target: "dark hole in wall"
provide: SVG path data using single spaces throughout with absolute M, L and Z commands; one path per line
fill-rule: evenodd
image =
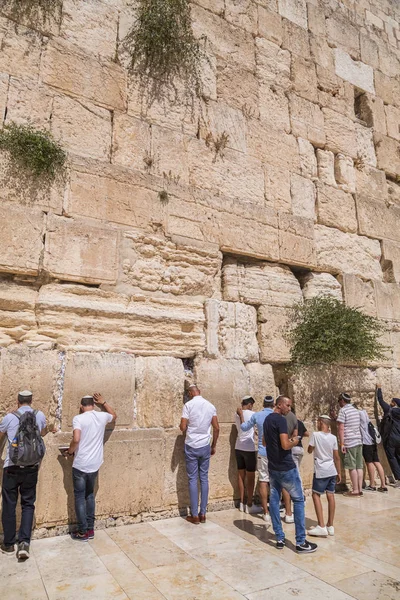
M 373 114 L 371 108 L 370 102 L 371 102 L 365 92 L 355 89 L 354 94 L 354 108 L 355 116 L 361 121 L 368 127 L 373 127 Z

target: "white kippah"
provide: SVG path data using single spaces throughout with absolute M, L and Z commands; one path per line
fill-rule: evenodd
M 24 391 L 18 392 L 18 394 L 19 396 L 28 397 L 33 395 L 31 391 L 27 390 L 22 390 Z
M 91 395 L 86 395 L 81 398 L 83 399 L 91 399 L 94 397 Z
M 196 388 L 198 387 L 197 384 L 192 384 L 188 386 L 188 389 L 193 388 L 193 387 Z

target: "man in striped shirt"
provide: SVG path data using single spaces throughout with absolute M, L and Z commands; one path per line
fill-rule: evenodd
M 362 440 L 360 411 L 355 408 L 351 403 L 351 398 L 347 393 L 342 393 L 339 397 L 338 401 L 340 408 L 337 419 L 338 425 L 338 429 L 341 451 L 344 456 L 344 468 L 348 469 L 352 485 L 352 491 L 344 494 L 351 497 L 359 497 L 363 495 L 362 491 L 363 471 Z

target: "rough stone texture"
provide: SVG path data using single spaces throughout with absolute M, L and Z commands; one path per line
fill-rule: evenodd
M 324 115 L 326 136 L 326 148 L 334 152 L 340 152 L 353 158 L 357 158 L 357 141 L 355 125 L 353 121 L 347 117 L 340 114 L 328 108 L 324 108 L 322 111 Z
M 249 393 L 256 401 L 255 410 L 261 410 L 264 397 L 270 395 L 276 398 L 277 392 L 272 366 L 268 364 L 252 363 L 246 364 L 246 369 L 249 374 Z
M 378 168 L 383 170 L 390 176 L 395 178 L 400 177 L 400 146 L 398 141 L 392 138 L 383 135 L 378 133 L 374 135 L 375 148 L 376 150 L 377 164 Z
M 183 400 L 184 370 L 182 360 L 170 357 L 137 357 L 136 362 L 136 382 L 135 403 L 136 423 L 140 428 L 157 427 L 167 428 L 176 426 L 180 419 L 182 411 Z
M 341 301 L 342 301 L 342 287 L 336 278 L 327 273 L 308 273 L 301 279 L 303 298 L 307 300 L 319 295 L 331 296 Z
M 72 427 L 72 419 L 79 413 L 80 399 L 86 395 L 91 395 L 95 392 L 101 392 L 103 396 L 115 410 L 117 414 L 116 427 L 121 428 L 132 427 L 134 418 L 135 368 L 135 358 L 127 354 L 111 353 L 99 353 L 67 352 L 62 403 L 62 422 L 61 427 L 62 431 L 70 431 Z
M 400 244 L 395 243 L 388 240 L 382 240 L 382 253 L 383 267 L 386 275 L 392 280 L 398 284 L 400 283 Z
M 374 286 L 376 298 L 377 314 L 378 318 L 394 321 L 400 321 L 400 289 L 398 285 L 393 283 L 386 283 L 375 281 Z
M 305 29 L 307 29 L 307 5 L 305 0 L 278 0 L 278 9 L 280 14 L 284 17 Z
M 361 62 L 355 61 L 352 58 L 348 53 L 339 48 L 335 48 L 335 70 L 337 75 L 343 79 L 350 82 L 355 86 L 371 93 L 375 93 L 374 86 L 373 69 L 372 67 Z
M 345 274 L 342 276 L 344 297 L 345 302 L 348 306 L 361 309 L 364 312 L 372 316 L 377 316 L 376 299 L 374 286 L 372 282 L 368 281 L 364 281 L 358 276 L 351 274 Z
M 298 138 L 299 151 L 300 157 L 300 167 L 301 175 L 313 179 L 317 178 L 318 171 L 317 164 L 317 160 L 314 148 L 312 144 L 307 140 L 301 139 L 303 138 Z
M 400 217 L 400 206 L 395 204 L 385 203 L 380 199 L 370 198 L 361 196 L 357 196 L 356 200 L 359 226 L 360 233 L 376 238 L 381 239 L 385 237 L 396 241 L 400 241 L 400 233 L 399 229 Z
M 290 113 L 292 132 L 295 135 L 306 139 L 315 146 L 320 147 L 324 147 L 326 140 L 326 135 L 324 127 L 324 113 L 318 105 L 291 93 L 290 98 Z
M 36 290 L 30 288 L 5 281 L 0 281 L 0 332 L 1 346 L 5 347 L 23 339 L 26 334 L 36 327 L 35 306 L 38 294 Z
M 293 173 L 291 180 L 291 197 L 293 214 L 297 216 L 313 220 L 315 219 L 315 203 L 316 193 L 314 183 L 308 179 Z
M 38 273 L 40 257 L 43 246 L 42 238 L 44 231 L 44 217 L 42 212 L 35 210 L 19 207 L 7 206 L 3 204 L 0 208 L 0 272 L 11 273 L 17 273 L 27 275 L 35 275 Z
M 296 265 L 316 265 L 313 220 L 302 217 L 293 216 L 285 214 L 281 214 L 279 220 L 280 229 L 279 234 L 280 256 L 281 262 Z
M 262 305 L 258 312 L 258 318 L 260 322 L 258 333 L 258 339 L 260 350 L 260 361 L 266 363 L 272 362 L 283 363 L 290 361 L 290 345 L 284 337 L 285 332 L 288 326 L 289 312 L 290 309 L 279 306 L 268 306 Z
M 332 153 L 334 152 L 317 149 L 316 153 L 318 165 L 318 177 L 321 183 L 331 186 L 336 186 L 335 173 L 335 155 Z
M 353 196 L 339 189 L 322 184 L 317 185 L 317 201 L 318 223 L 331 227 L 335 227 L 346 232 L 355 233 L 358 227 L 357 220 L 356 208 Z
M 5 109 L 7 106 L 6 122 L 29 123 L 40 128 L 48 129 L 50 124 L 54 94 L 47 88 L 34 81 L 27 79 L 22 79 L 10 77 L 7 102 L 2 106 L 0 98 L 0 108 L 2 117 L 5 113 Z M 2 87 L 1 78 L 0 79 L 0 91 Z M 7 85 L 4 90 L 7 92 Z

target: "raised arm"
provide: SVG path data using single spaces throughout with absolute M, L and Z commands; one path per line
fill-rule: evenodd
M 289 450 L 293 448 L 294 446 L 298 445 L 298 439 L 289 439 L 289 438 L 287 433 L 280 433 L 280 441 L 281 445 L 284 450 Z
M 112 422 L 115 422 L 117 418 L 116 412 L 114 410 L 109 404 L 102 396 L 100 393 L 94 393 L 93 396 L 94 400 L 99 407 L 100 407 L 102 411 L 106 412 L 112 416 Z
M 390 405 L 386 402 L 383 399 L 382 389 L 379 387 L 377 387 L 376 390 L 376 395 L 378 402 L 380 405 L 385 414 L 389 412 L 390 410 Z
M 242 410 L 240 415 L 239 413 L 239 409 L 237 412 L 241 421 L 240 429 L 244 432 L 248 431 L 255 426 L 256 422 L 255 413 L 253 414 L 247 422 L 244 422 L 243 417 L 243 412 Z

